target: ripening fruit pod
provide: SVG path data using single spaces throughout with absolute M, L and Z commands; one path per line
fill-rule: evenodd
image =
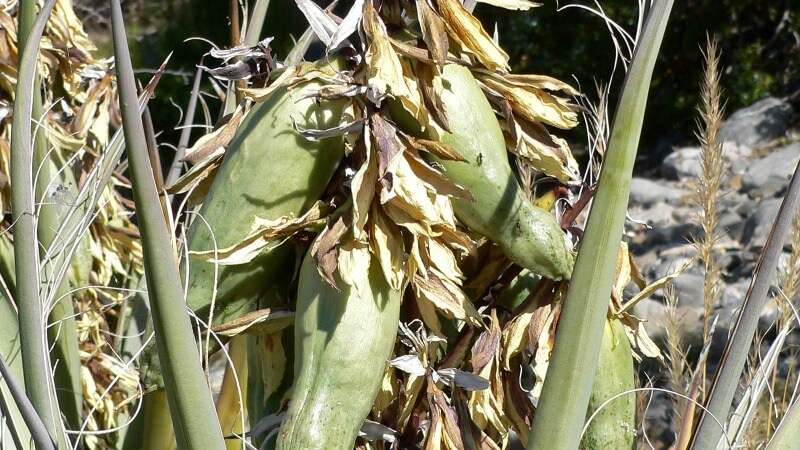
M 502 131 L 492 108 L 469 69 L 456 64 L 447 64 L 441 74 L 443 88 L 438 94 L 444 114 L 447 118 L 450 132 L 430 126 L 426 136 L 450 146 L 464 161 L 445 160 L 434 156 L 429 158 L 443 167 L 445 177 L 468 189 L 474 197 L 474 201 L 453 199 L 454 210 L 458 219 L 469 228 L 482 234 L 498 244 L 510 260 L 535 273 L 554 280 L 570 278 L 575 258 L 567 247 L 563 231 L 550 213 L 532 204 L 527 198 L 511 170 Z M 408 126 L 414 120 L 393 104 L 392 113 L 395 119 L 410 132 L 418 135 L 418 126 Z
M 300 216 L 320 197 L 343 156 L 344 144 L 341 136 L 308 141 L 293 129 L 293 122 L 303 129 L 327 129 L 338 125 L 347 100 L 321 101 L 306 97 L 322 82 L 313 80 L 290 89 L 283 87 L 262 103 L 256 104 L 244 119 L 229 147 L 199 213 L 203 220 L 196 218 L 190 227 L 187 240 L 190 251 L 213 251 L 215 247 L 220 249 L 238 244 L 250 233 L 255 218 L 274 219 L 291 215 Z M 284 264 L 291 250 L 285 245 L 265 251 L 249 263 L 237 265 L 219 265 L 213 323 L 217 325 L 240 317 L 254 307 L 274 279 L 274 270 Z M 188 281 L 187 304 L 201 317 L 208 318 L 214 290 L 215 263 L 190 258 Z
M 315 265 L 313 257 L 309 254 L 305 258 L 300 271 L 295 326 L 295 381 L 288 410 L 279 434 L 277 448 L 283 450 L 352 449 L 358 433 L 374 402 L 396 339 L 402 293 L 390 287 L 376 261 L 369 265 L 367 282 L 359 290 L 343 282 L 337 271 L 336 282 L 340 291 L 335 290 L 322 278 Z
M 606 319 L 600 357 L 587 414 L 587 420 L 599 409 L 586 430 L 581 443 L 581 448 L 589 450 L 600 449 L 633 449 L 636 435 L 636 401 L 633 356 L 629 341 L 622 323 L 616 319 Z M 619 396 L 610 401 L 614 396 Z

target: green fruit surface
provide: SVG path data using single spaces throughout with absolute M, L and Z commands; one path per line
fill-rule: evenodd
M 308 141 L 293 129 L 292 118 L 301 129 L 326 129 L 338 125 L 346 102 L 342 100 L 317 102 L 311 98 L 304 98 L 320 83 L 312 81 L 291 89 L 282 88 L 266 101 L 255 105 L 243 121 L 228 149 L 211 188 L 199 212 L 204 220 L 194 219 L 188 233 L 188 246 L 191 251 L 213 251 L 215 240 L 217 248 L 225 248 L 241 242 L 250 232 L 255 218 L 274 219 L 289 215 L 300 216 L 321 196 L 343 155 L 343 137 L 326 138 L 316 142 Z M 286 263 L 291 249 L 285 244 L 264 252 L 249 263 L 241 265 L 219 265 L 213 324 L 217 325 L 241 317 L 255 306 L 274 280 L 274 270 Z M 213 297 L 215 268 L 213 263 L 191 258 L 188 282 L 187 303 L 201 318 L 208 318 Z
M 587 415 L 587 419 L 600 408 L 599 413 L 594 417 L 582 439 L 581 448 L 589 450 L 617 449 L 621 450 L 634 448 L 636 433 L 636 394 L 631 392 L 635 387 L 633 358 L 631 348 L 622 323 L 616 320 L 606 320 L 597 374 L 593 386 Z M 625 392 L 630 392 L 615 399 L 604 405 L 605 402 L 615 396 Z
M 574 262 L 573 255 L 566 246 L 564 234 L 553 216 L 548 212 L 530 203 L 510 168 L 503 133 L 491 106 L 468 68 L 455 64 L 448 64 L 442 71 L 443 90 L 439 94 L 444 114 L 448 121 L 450 132 L 438 129 L 427 131 L 427 137 L 434 138 L 437 133 L 439 140 L 453 148 L 465 161 L 444 160 L 433 156 L 429 158 L 441 165 L 447 178 L 469 189 L 476 201 L 455 199 L 453 205 L 457 218 L 469 228 L 482 234 L 497 243 L 511 261 L 535 273 L 554 280 L 570 278 Z M 410 116 L 399 110 L 396 102 L 390 106 L 394 117 L 400 125 L 410 125 Z M 414 130 L 415 126 L 410 126 L 410 133 L 419 135 Z
M 374 259 L 369 269 L 368 282 L 361 292 L 346 284 L 337 276 L 338 292 L 322 279 L 311 257 L 307 256 L 302 266 L 300 275 L 295 327 L 295 381 L 288 410 L 278 438 L 278 449 L 288 450 L 335 449 L 349 450 L 353 448 L 356 437 L 375 400 L 396 339 L 401 299 L 401 292 L 391 289 L 385 280 L 378 264 Z

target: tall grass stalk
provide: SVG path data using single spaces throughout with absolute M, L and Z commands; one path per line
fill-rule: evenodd
M 660 0 L 653 3 L 641 37 L 636 47 L 630 69 L 626 77 L 597 191 L 566 298 L 555 339 L 555 347 L 532 426 L 531 436 L 527 444 L 528 450 L 549 449 L 574 449 L 578 447 L 597 366 L 604 325 L 609 303 L 627 208 L 633 166 L 636 156 L 652 74 L 673 2 L 669 0 Z
M 119 0 L 111 0 L 112 28 L 124 132 L 130 166 L 130 174 L 139 223 L 147 284 L 159 358 L 178 447 L 192 449 L 223 448 L 225 444 L 214 409 L 212 397 L 204 375 L 186 307 L 176 256 L 172 249 L 173 236 L 166 224 L 149 160 L 142 121 L 137 106 L 136 88 Z
M 714 254 L 715 246 L 720 237 L 717 228 L 719 217 L 717 209 L 724 166 L 722 151 L 722 142 L 718 136 L 723 124 L 724 107 L 721 102 L 720 76 L 718 42 L 714 39 L 709 38 L 704 54 L 705 68 L 701 90 L 702 104 L 699 110 L 700 116 L 697 137 L 701 145 L 700 162 L 700 170 L 692 199 L 701 209 L 700 221 L 703 231 L 703 236 L 694 242 L 698 258 L 702 262 L 704 271 L 703 292 L 703 340 L 708 339 L 710 325 L 713 314 L 713 309 L 720 298 L 721 268 Z M 703 367 L 703 386 L 705 386 L 705 367 Z
M 678 315 L 678 299 L 669 283 L 664 290 L 666 302 L 665 307 L 665 321 L 664 326 L 666 337 L 666 348 L 667 373 L 671 389 L 678 394 L 672 397 L 674 423 L 681 423 L 682 415 L 687 403 L 684 398 L 687 394 L 686 386 L 687 364 L 686 354 L 684 350 L 684 341 L 685 331 L 682 320 Z

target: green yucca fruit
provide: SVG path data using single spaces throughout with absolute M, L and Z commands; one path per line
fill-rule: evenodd
M 389 287 L 376 260 L 370 265 L 367 284 L 360 292 L 337 277 L 338 291 L 329 285 L 319 273 L 312 257 L 307 255 L 300 271 L 295 328 L 295 379 L 288 411 L 278 437 L 278 449 L 287 450 L 338 449 L 347 450 L 352 449 L 359 430 L 372 407 L 396 339 L 402 293 Z
M 439 140 L 453 148 L 465 161 L 444 160 L 433 156 L 429 158 L 443 167 L 447 178 L 469 189 L 476 201 L 453 199 L 453 205 L 457 218 L 468 227 L 486 236 L 499 245 L 510 260 L 533 272 L 554 280 L 570 278 L 575 259 L 565 244 L 564 234 L 552 215 L 529 202 L 509 166 L 504 137 L 493 110 L 468 68 L 453 64 L 447 64 L 441 74 L 444 89 L 438 94 L 451 132 L 440 130 L 427 132 L 428 138 L 435 138 L 438 133 Z M 419 135 L 419 126 L 395 103 L 390 104 L 394 118 L 411 133 Z
M 289 215 L 299 216 L 307 210 L 322 194 L 343 155 L 343 137 L 332 137 L 313 142 L 305 139 L 293 129 L 293 122 L 305 129 L 326 129 L 338 125 L 346 102 L 342 100 L 317 102 L 314 98 L 303 98 L 321 85 L 320 81 L 312 81 L 290 89 L 281 88 L 267 100 L 254 106 L 242 123 L 228 149 L 211 188 L 198 214 L 206 221 L 194 219 L 188 233 L 188 246 L 191 251 L 209 251 L 214 249 L 214 238 L 217 248 L 225 248 L 238 243 L 248 235 L 255 218 L 275 219 Z M 285 263 L 290 251 L 288 246 L 282 245 L 263 253 L 247 264 L 219 266 L 218 282 L 213 321 L 214 326 L 240 317 L 254 307 L 274 280 L 273 272 Z M 207 318 L 210 312 L 214 287 L 214 264 L 190 258 L 187 303 L 200 317 Z
M 588 410 L 587 418 L 602 406 L 600 411 L 591 422 L 583 437 L 581 448 L 589 450 L 602 449 L 633 449 L 636 434 L 636 395 L 632 392 L 617 398 L 605 405 L 602 404 L 614 396 L 635 389 L 633 358 L 631 348 L 622 323 L 616 319 L 606 319 L 597 373 L 593 386 Z

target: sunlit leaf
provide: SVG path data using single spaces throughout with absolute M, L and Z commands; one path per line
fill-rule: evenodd
M 459 0 L 437 0 L 438 11 L 444 22 L 450 37 L 460 44 L 463 49 L 475 55 L 480 62 L 489 70 L 505 72 L 509 70 L 508 62 L 509 57 L 487 33 L 483 28 L 479 20 L 466 10 Z

